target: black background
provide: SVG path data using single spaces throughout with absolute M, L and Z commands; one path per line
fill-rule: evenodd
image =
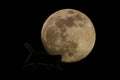
M 24 43 L 27 43 L 31 45 L 33 49 L 37 52 L 38 51 L 41 55 L 42 51 L 43 53 L 47 53 L 46 52 L 42 44 L 41 39 L 41 31 L 43 24 L 47 18 L 49 16 L 56 11 L 62 9 L 70 8 L 74 9 L 79 10 L 87 15 L 91 20 L 92 21 L 96 31 L 96 42 L 94 47 L 90 54 L 84 59 L 78 62 L 74 63 L 61 63 L 60 61 L 59 65 L 64 69 L 62 70 L 56 70 L 52 69 L 51 71 L 45 69 L 41 71 L 42 70 L 33 70 L 33 68 L 28 69 L 26 70 L 22 69 L 23 66 L 26 59 L 28 55 L 28 51 L 27 51 L 24 46 L 24 51 L 22 60 L 20 65 L 21 67 L 20 72 L 31 72 L 31 74 L 36 74 L 36 72 L 38 73 L 37 75 L 44 72 L 49 72 L 53 71 L 60 72 L 69 72 L 72 74 L 75 74 L 70 72 L 73 72 L 74 72 L 85 75 L 94 74 L 94 75 L 100 72 L 102 72 L 104 67 L 105 67 L 104 63 L 106 63 L 105 59 L 104 58 L 103 53 L 102 51 L 104 50 L 102 46 L 99 50 L 97 50 L 98 44 L 99 39 L 97 38 L 101 38 L 99 34 L 98 33 L 99 31 L 97 30 L 101 30 L 100 26 L 101 26 L 98 22 L 98 16 L 99 18 L 98 11 L 99 10 L 98 6 L 100 7 L 97 1 L 98 0 L 51 0 L 41 0 L 38 2 L 33 2 L 35 3 L 29 2 L 25 4 L 27 8 L 24 9 L 26 9 L 24 15 L 25 13 L 25 20 L 27 24 L 25 25 L 23 29 L 24 29 Z M 46 64 L 49 64 L 49 62 L 48 60 Z M 34 59 L 32 62 L 36 62 Z M 44 61 L 44 59 L 40 60 L 43 61 Z M 52 56 L 47 56 L 50 57 Z

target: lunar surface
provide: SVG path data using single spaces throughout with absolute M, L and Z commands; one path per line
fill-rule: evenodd
M 95 30 L 93 25 L 90 19 L 83 13 L 77 10 L 71 9 L 63 9 L 55 12 L 47 18 L 47 19 L 43 25 L 41 33 L 41 39 L 44 47 L 49 54 L 50 55 L 61 55 L 61 61 L 64 62 L 76 62 L 81 60 L 87 56 L 92 50 L 94 46 L 96 37 Z

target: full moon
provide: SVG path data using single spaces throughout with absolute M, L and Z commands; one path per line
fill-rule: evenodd
M 64 62 L 68 63 L 71 62 L 76 62 L 81 60 L 88 56 L 88 55 L 92 50 L 94 46 L 96 38 L 96 34 L 95 32 L 94 25 L 93 25 L 91 20 L 83 13 L 80 11 L 73 9 L 63 9 L 59 10 L 50 15 L 46 20 L 43 25 L 41 33 L 41 38 L 43 45 L 45 49 L 48 53 L 50 55 L 60 55 L 61 57 L 61 61 Z

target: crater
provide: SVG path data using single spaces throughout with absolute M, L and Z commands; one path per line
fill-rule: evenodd
M 66 30 L 65 26 L 64 26 L 66 22 L 65 19 L 60 19 L 55 22 L 57 28 L 58 27 L 61 31 L 63 34 Z
M 67 12 L 70 14 L 74 14 L 74 11 L 70 10 Z
M 60 19 L 55 22 L 56 26 L 60 28 L 64 26 L 65 22 L 65 19 Z
M 75 25 L 74 20 L 75 19 L 71 16 L 72 17 L 67 17 L 65 24 L 66 26 L 71 27 L 74 25 Z
M 52 42 L 53 41 L 57 41 L 55 40 L 59 37 L 57 37 L 59 33 L 60 32 L 54 32 L 56 31 L 52 28 L 48 28 L 47 33 L 46 31 L 46 35 L 47 41 Z
M 62 30 L 64 30 L 65 25 L 64 27 L 65 24 L 67 27 L 71 27 L 75 25 L 74 21 L 76 20 L 71 16 L 72 17 L 68 17 L 65 19 L 60 19 L 55 22 L 56 26 Z
M 49 53 L 55 55 L 59 55 L 60 54 L 58 49 L 57 51 L 56 48 L 58 46 L 52 45 L 51 47 L 50 45 L 49 52 Z
M 84 27 L 84 24 L 83 23 L 79 23 L 79 27 L 82 28 Z
M 81 16 L 78 14 L 77 13 L 74 17 L 75 19 L 83 21 L 81 20 L 83 20 Z
M 72 41 L 67 41 L 67 45 L 65 45 L 66 50 L 64 51 L 69 54 L 67 55 L 70 56 L 70 57 L 74 55 L 76 53 L 76 49 L 78 45 L 78 44 Z

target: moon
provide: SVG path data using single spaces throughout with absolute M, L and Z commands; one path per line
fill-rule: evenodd
M 61 57 L 61 62 L 65 62 L 68 63 L 73 62 L 77 62 L 83 59 L 89 55 L 93 48 L 95 44 L 96 36 L 95 30 L 94 26 L 92 22 L 87 15 L 86 15 L 80 11 L 73 9 L 63 9 L 59 10 L 50 15 L 46 20 L 43 25 L 41 33 L 41 39 L 44 47 L 46 51 L 47 51 L 49 55 L 60 55 Z

